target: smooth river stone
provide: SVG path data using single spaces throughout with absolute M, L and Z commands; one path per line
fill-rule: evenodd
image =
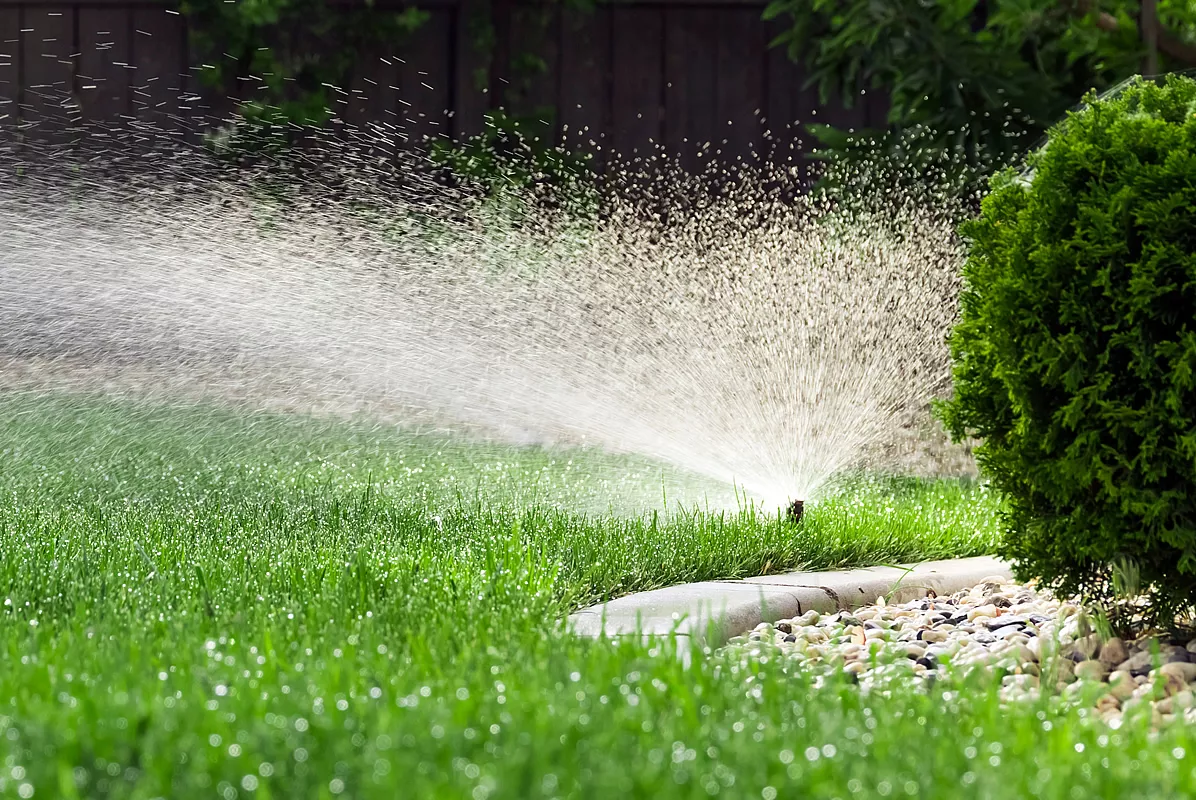
M 1196 663 L 1180 662 L 1164 663 L 1158 670 L 1158 672 L 1166 675 L 1173 675 L 1188 683 L 1196 682 Z
M 1108 678 L 1111 693 L 1123 700 L 1133 695 L 1138 686 L 1133 677 L 1129 672 L 1119 670 L 1110 674 Z
M 1187 689 L 1187 682 L 1179 675 L 1174 672 L 1159 670 L 1152 673 L 1155 680 L 1155 686 L 1161 685 L 1166 696 L 1172 696 Z M 1142 688 L 1149 688 L 1149 686 L 1139 687 Z
M 1127 646 L 1123 639 L 1117 637 L 1113 637 L 1104 643 L 1100 649 L 1099 660 L 1111 668 L 1121 664 L 1131 657 Z
M 907 657 L 916 660 L 922 658 L 926 652 L 926 648 L 920 645 L 912 643 L 904 645 L 903 650 Z
M 1103 681 L 1109 673 L 1109 671 L 1106 665 L 1097 660 L 1090 659 L 1075 664 L 1074 673 L 1080 679 L 1093 681 Z
M 1139 711 L 1148 712 L 1156 725 L 1172 721 L 1196 721 L 1196 638 L 1180 647 L 1150 636 L 1132 644 L 1115 637 L 1104 643 L 1084 623 L 1076 604 L 1038 596 L 1024 588 L 1004 584 L 957 593 L 950 603 L 941 598 L 896 605 L 881 605 L 820 617 L 815 611 L 771 625 L 761 624 L 746 638 L 763 639 L 740 651 L 753 659 L 775 653 L 773 642 L 781 643 L 785 655 L 819 670 L 844 670 L 860 687 L 880 685 L 889 678 L 907 676 L 927 686 L 934 685 L 941 660 L 948 658 L 966 674 L 977 669 L 1010 671 L 1002 678 L 1001 702 L 1024 702 L 1048 691 L 1076 701 L 1089 696 L 1092 682 L 1105 682 L 1105 693 L 1095 701 L 1094 718 L 1112 722 Z
M 1162 663 L 1186 662 L 1190 662 L 1190 655 L 1186 649 L 1182 647 L 1173 645 L 1167 645 L 1160 648 L 1160 655 Z
M 1144 674 L 1152 667 L 1154 660 L 1152 653 L 1148 650 L 1144 650 L 1136 653 L 1115 668 L 1119 671 L 1125 671 L 1134 674 L 1140 673 Z
M 1174 713 L 1180 711 L 1184 711 L 1196 707 L 1196 695 L 1190 689 L 1186 689 L 1171 696 L 1163 699 L 1157 703 L 1156 707 L 1162 713 Z

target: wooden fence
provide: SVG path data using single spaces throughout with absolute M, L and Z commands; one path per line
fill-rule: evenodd
M 555 107 L 551 136 L 628 155 L 661 145 L 691 165 L 699 162 L 698 147 L 704 142 L 727 159 L 790 144 L 795 122 L 824 122 L 851 127 L 882 124 L 883 104 L 868 96 L 851 108 L 819 106 L 816 90 L 802 90 L 803 74 L 781 49 L 768 46 L 777 26 L 761 20 L 762 0 L 636 0 L 605 3 L 590 11 L 561 11 L 559 3 L 548 6 L 548 23 L 532 25 L 513 13 L 494 18 L 497 41 L 486 61 L 472 42 L 468 22 L 472 0 L 424 0 L 429 19 L 398 52 L 362 53 L 353 83 L 341 96 L 338 114 L 349 123 L 391 123 L 401 137 L 462 136 L 479 131 L 485 111 L 498 103 L 497 92 L 475 85 L 478 67 L 490 69 L 492 87 L 504 87 L 513 49 L 536 51 L 549 67 L 519 87 L 512 83 L 502 102 L 517 108 Z M 110 122 L 150 115 L 222 114 L 220 99 L 206 91 L 198 73 L 205 68 L 191 57 L 185 19 L 167 5 L 153 0 L 0 0 L 0 136 L 17 129 L 26 137 L 44 140 L 62 136 L 74 118 Z

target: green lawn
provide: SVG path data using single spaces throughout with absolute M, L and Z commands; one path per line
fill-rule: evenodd
M 687 670 L 665 642 L 611 645 L 568 638 L 558 623 L 570 610 L 594 600 L 688 580 L 989 552 L 995 537 L 996 500 L 972 483 L 860 477 L 842 481 L 794 527 L 751 509 L 723 511 L 728 490 L 645 462 L 584 452 L 477 445 L 367 426 L 198 408 L 146 408 L 106 401 L 7 396 L 0 406 L 0 797 L 624 797 L 1174 796 L 1196 783 L 1196 737 L 1177 728 L 1155 736 L 1130 724 L 1113 733 L 1047 706 L 1002 712 L 987 685 L 864 698 L 849 684 L 819 687 L 774 660 L 745 673 L 700 658 Z

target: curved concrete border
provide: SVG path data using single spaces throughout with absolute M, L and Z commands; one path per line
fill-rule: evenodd
M 596 638 L 678 634 L 690 646 L 716 647 L 764 622 L 794 617 L 812 609 L 824 613 L 858 609 L 892 593 L 889 602 L 900 603 L 924 597 L 930 589 L 938 595 L 948 595 L 975 585 L 990 577 L 1010 578 L 1012 572 L 1004 562 L 990 556 L 927 562 L 905 567 L 876 567 L 843 571 L 801 572 L 736 580 L 698 582 L 638 593 L 575 612 L 567 621 L 574 634 Z

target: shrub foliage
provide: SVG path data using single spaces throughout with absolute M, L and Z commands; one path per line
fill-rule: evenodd
M 960 320 L 951 337 L 955 393 L 939 410 L 955 438 L 976 437 L 979 467 L 1007 497 L 1003 551 L 1022 578 L 1037 577 L 1061 590 L 1109 600 L 1113 564 L 1135 564 L 1155 616 L 1161 620 L 1192 606 L 1196 596 L 1196 214 L 1196 81 L 1172 75 L 1159 83 L 1136 79 L 1114 97 L 1085 97 L 1086 106 L 1059 123 L 1020 175 L 1008 169 L 994 177 L 980 215 L 960 228 L 969 245 Z

